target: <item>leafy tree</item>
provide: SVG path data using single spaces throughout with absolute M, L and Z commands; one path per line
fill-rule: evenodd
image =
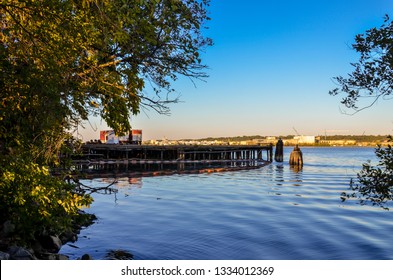
M 383 25 L 379 28 L 373 28 L 362 34 L 357 35 L 353 47 L 360 55 L 359 62 L 353 63 L 354 71 L 350 73 L 348 79 L 341 76 L 334 78 L 340 87 L 330 91 L 330 95 L 336 95 L 342 93 L 346 95 L 341 102 L 345 106 L 358 112 L 373 105 L 380 99 L 390 99 L 393 92 L 393 22 L 386 16 Z M 383 207 L 389 201 L 393 200 L 393 152 L 392 148 L 389 144 L 387 148 L 378 147 L 375 152 L 379 162 L 378 166 L 373 166 L 369 163 L 364 164 L 362 170 L 357 175 L 357 181 L 351 181 L 350 188 L 353 193 L 348 194 L 343 192 L 342 197 L 343 200 L 350 198 L 358 198 L 361 204 L 371 203 Z M 364 98 L 371 101 L 360 107 L 359 104 Z M 392 142 L 392 137 L 388 139 Z
M 336 88 L 329 92 L 332 96 L 342 93 L 346 95 L 341 102 L 347 107 L 356 111 L 362 110 L 371 106 L 376 103 L 379 99 L 388 99 L 392 93 L 393 77 L 393 23 L 386 15 L 384 23 L 380 28 L 373 28 L 362 34 L 357 35 L 353 45 L 353 49 L 360 54 L 359 62 L 351 64 L 356 69 L 346 78 L 339 76 L 334 78 L 340 87 Z M 365 99 L 372 101 L 359 108 L 359 102 Z
M 2 96 L 0 106 L 0 138 L 4 147 L 26 144 L 25 140 L 41 148 L 35 152 L 37 157 L 48 157 L 47 153 L 53 155 L 62 139 L 61 132 L 65 129 L 71 129 L 91 115 L 100 115 L 118 134 L 127 133 L 131 127 L 129 120 L 130 115 L 139 113 L 140 107 L 145 106 L 152 108 L 161 113 L 168 113 L 168 102 L 175 102 L 176 99 L 161 98 L 160 91 L 166 96 L 173 91 L 172 82 L 180 75 L 192 78 L 202 78 L 206 77 L 201 64 L 200 51 L 211 44 L 211 40 L 203 36 L 201 30 L 203 23 L 208 19 L 206 8 L 209 0 L 146 0 L 142 1 L 128 0 L 111 1 L 107 0 L 79 0 L 17 1 L 2 1 L 0 5 L 2 27 L 0 53 L 2 60 Z
M 120 135 L 130 130 L 130 115 L 139 113 L 141 107 L 152 108 L 160 113 L 169 113 L 168 104 L 178 100 L 168 96 L 174 91 L 172 84 L 180 75 L 195 79 L 203 79 L 207 76 L 201 63 L 201 51 L 212 43 L 210 39 L 203 36 L 202 28 L 208 19 L 207 10 L 210 0 L 34 0 L 0 0 L 0 89 L 0 198 L 1 222 L 9 219 L 21 226 L 29 224 L 31 228 L 19 229 L 26 232 L 39 223 L 42 229 L 50 225 L 55 225 L 54 220 L 63 221 L 58 229 L 68 223 L 60 218 L 67 214 L 76 213 L 75 209 L 90 202 L 89 197 L 71 192 L 72 186 L 52 177 L 47 167 L 57 164 L 59 151 L 72 130 L 92 115 L 100 116 Z M 18 217 L 27 214 L 22 222 Z M 39 219 L 37 224 L 31 218 Z

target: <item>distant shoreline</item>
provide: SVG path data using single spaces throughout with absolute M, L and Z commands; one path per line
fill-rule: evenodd
M 361 148 L 370 148 L 374 149 L 378 147 L 376 146 L 358 146 L 354 145 L 338 146 L 334 146 L 316 145 L 303 145 L 299 144 L 299 147 L 302 148 Z M 287 145 L 283 147 L 294 147 L 294 145 Z M 380 146 L 384 147 L 386 146 L 382 145 Z
M 212 137 L 197 139 L 193 139 L 171 140 L 167 139 L 157 140 L 152 140 L 144 141 L 144 144 L 151 145 L 192 145 L 196 146 L 211 145 L 271 145 L 275 146 L 275 145 L 280 137 L 284 143 L 284 146 L 293 146 L 297 144 L 300 146 L 323 147 L 377 147 L 378 145 L 385 146 L 389 145 L 388 135 L 356 135 L 312 136 L 299 135 L 275 136 L 265 136 L 255 135 L 253 136 L 218 137 Z
M 292 142 L 290 143 L 284 142 L 284 147 L 295 147 L 293 146 L 298 145 L 301 147 L 322 147 L 331 148 L 342 147 L 365 148 L 377 148 L 378 146 L 379 145 L 383 147 L 387 147 L 388 143 L 372 143 L 350 144 L 338 144 L 334 145 L 324 144 L 314 143 L 316 144 L 306 143 L 298 143 Z M 185 143 L 179 144 L 175 143 L 178 141 L 170 141 L 170 143 L 168 144 L 159 144 L 157 145 L 168 146 L 174 146 L 178 145 L 189 146 L 195 146 L 197 147 L 213 145 L 216 146 L 253 146 L 260 145 L 262 146 L 271 145 L 274 147 L 276 144 L 276 142 L 270 142 L 261 144 L 261 143 L 236 144 L 229 144 L 225 143 L 215 144 L 201 144 Z M 152 144 L 148 142 L 143 142 L 142 145 L 148 145 L 146 146 L 155 145 L 157 144 Z M 107 144 L 110 145 L 112 144 Z

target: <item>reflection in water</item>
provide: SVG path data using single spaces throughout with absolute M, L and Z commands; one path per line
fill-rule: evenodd
M 249 169 L 256 169 L 267 165 L 269 162 L 262 160 L 223 160 L 217 161 L 211 160 L 201 161 L 167 161 L 169 162 L 153 161 L 150 160 L 143 163 L 124 163 L 95 165 L 90 168 L 83 169 L 82 172 L 85 178 L 108 178 L 131 177 L 129 178 L 156 176 L 163 176 L 177 174 L 193 174 L 208 173 Z
M 278 186 L 282 186 L 284 182 L 284 177 L 283 175 L 284 171 L 284 167 L 282 163 L 277 163 L 275 167 L 275 181 L 276 181 Z
M 296 173 L 302 172 L 303 168 L 303 166 L 291 165 L 290 167 L 291 171 L 295 172 Z
M 138 178 L 133 177 L 129 177 L 128 180 L 129 184 L 134 186 L 138 188 L 142 188 L 142 177 L 136 177 Z
M 293 183 L 294 181 L 293 186 L 302 186 L 302 182 L 303 168 L 300 166 L 290 166 L 291 183 L 292 181 Z
M 117 188 L 121 189 L 121 193 L 124 194 L 125 197 L 127 197 L 131 195 L 136 191 L 140 191 L 138 190 L 142 189 L 143 183 L 143 177 L 130 177 L 124 176 L 126 177 L 121 177 L 117 178 L 117 185 L 116 183 Z
M 276 185 L 277 186 L 283 186 L 285 183 L 286 179 L 290 182 L 294 182 L 293 186 L 301 186 L 302 180 L 303 171 L 302 167 L 296 166 L 289 166 L 281 163 L 277 163 L 274 167 L 274 174 Z M 290 171 L 288 175 L 287 173 L 287 178 L 285 178 L 284 173 L 284 169 L 289 167 Z M 289 179 L 288 177 L 289 174 Z

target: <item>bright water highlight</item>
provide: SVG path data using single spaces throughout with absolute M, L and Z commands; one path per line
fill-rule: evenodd
M 98 219 L 95 224 L 81 231 L 78 241 L 70 246 L 65 244 L 60 253 L 69 255 L 72 260 L 86 253 L 97 259 L 110 258 L 110 252 L 121 250 L 132 254 L 134 259 L 172 259 L 181 260 L 204 259 L 288 259 L 312 260 L 351 259 L 393 259 L 393 245 L 391 238 L 393 231 L 393 213 L 374 206 L 361 206 L 355 201 L 341 202 L 340 193 L 348 190 L 350 178 L 355 178 L 361 167 L 368 159 L 375 161 L 374 148 L 302 148 L 305 165 L 299 173 L 290 168 L 287 162 L 292 148 L 285 148 L 284 163 L 274 163 L 261 169 L 197 175 L 179 175 L 139 178 L 118 178 L 118 183 L 113 186 L 120 191 L 115 195 L 94 194 L 95 203 L 87 211 L 97 215 Z M 101 187 L 113 182 L 113 178 L 84 181 L 87 185 Z

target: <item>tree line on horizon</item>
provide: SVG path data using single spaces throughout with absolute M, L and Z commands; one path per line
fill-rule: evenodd
M 315 137 L 320 137 L 320 139 L 327 140 L 355 140 L 361 142 L 384 142 L 388 139 L 388 135 L 319 135 Z M 222 142 L 229 141 L 238 142 L 242 141 L 263 140 L 270 136 L 253 135 L 251 136 L 241 136 L 219 137 L 211 137 L 196 139 L 181 139 L 184 141 L 224 141 Z M 297 135 L 287 135 L 283 136 L 273 136 L 277 139 L 280 137 L 284 140 L 288 139 L 292 139 Z

